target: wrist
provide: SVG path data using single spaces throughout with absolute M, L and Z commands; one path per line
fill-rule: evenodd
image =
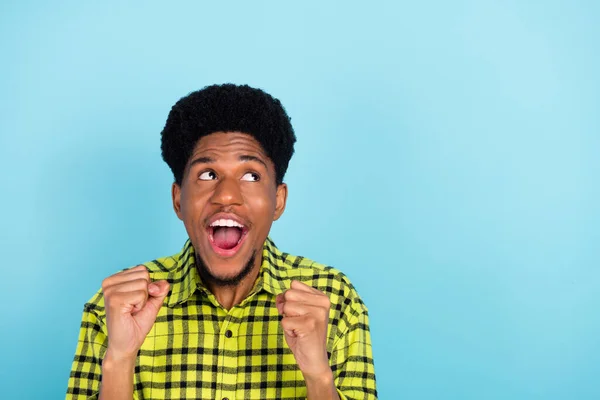
M 304 379 L 307 385 L 311 384 L 312 385 L 320 386 L 333 385 L 334 377 L 333 379 L 333 374 L 330 368 L 320 373 L 315 373 L 307 374 L 303 373 Z
M 104 357 L 102 361 L 102 369 L 113 369 L 126 370 L 133 369 L 135 366 L 138 355 L 124 354 L 112 351 L 109 347 L 106 352 Z
M 127 355 L 121 355 L 110 350 L 107 351 L 102 361 L 102 375 L 100 387 L 99 400 L 125 400 L 133 398 L 133 388 L 136 359 L 138 358 Z
M 334 382 L 333 373 L 329 367 L 327 371 L 317 374 L 310 374 L 304 375 L 304 378 L 307 389 L 307 397 L 309 400 L 318 399 L 339 399 Z

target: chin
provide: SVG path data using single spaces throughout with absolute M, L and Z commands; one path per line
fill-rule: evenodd
M 203 257 L 197 257 L 196 263 L 201 276 L 206 283 L 214 284 L 218 286 L 236 286 L 241 282 L 254 270 L 257 250 L 247 252 L 243 257 L 240 252 L 236 257 L 232 257 L 225 260 L 220 257 L 210 257 L 206 259 Z

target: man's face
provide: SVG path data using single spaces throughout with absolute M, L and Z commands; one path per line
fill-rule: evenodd
M 174 183 L 172 192 L 174 208 L 179 218 L 183 221 L 189 236 L 206 273 L 215 283 L 232 284 L 248 272 L 248 268 L 258 268 L 261 262 L 262 248 L 273 221 L 278 219 L 284 211 L 288 189 L 285 184 L 277 186 L 274 166 L 263 150 L 261 145 L 252 136 L 238 132 L 228 133 L 217 132 L 206 136 L 199 140 L 186 166 L 181 187 Z

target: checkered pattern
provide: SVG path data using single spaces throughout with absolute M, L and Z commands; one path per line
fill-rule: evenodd
M 262 269 L 255 285 L 245 301 L 228 311 L 220 306 L 213 294 L 204 287 L 195 266 L 195 253 L 189 239 L 179 254 L 145 263 L 153 280 L 168 279 L 171 289 L 153 327 L 139 351 L 134 376 L 134 399 L 227 399 L 231 400 L 254 399 L 295 399 L 306 398 L 305 382 L 292 353 L 286 344 L 275 302 L 275 296 L 290 287 L 291 280 L 299 280 L 326 293 L 330 297 L 331 304 L 327 346 L 336 386 L 342 399 L 376 399 L 377 395 L 368 321 L 368 311 L 349 281 L 341 272 L 306 259 L 280 252 L 270 238 L 264 244 Z M 101 363 L 107 347 L 107 336 L 103 295 L 100 291 L 85 305 L 78 344 L 68 384 L 67 399 L 97 399 L 101 378 Z

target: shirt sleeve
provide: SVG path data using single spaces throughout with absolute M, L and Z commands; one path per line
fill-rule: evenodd
M 330 357 L 330 362 L 334 377 L 334 381 L 341 400 L 373 400 L 377 399 L 376 382 L 368 317 L 368 312 L 361 302 L 362 308 L 348 319 L 348 331 L 336 342 Z
M 104 324 L 95 312 L 93 304 L 88 303 L 84 308 L 77 346 L 69 378 L 66 400 L 97 399 L 101 380 L 101 361 L 106 351 L 107 341 L 107 337 Z

